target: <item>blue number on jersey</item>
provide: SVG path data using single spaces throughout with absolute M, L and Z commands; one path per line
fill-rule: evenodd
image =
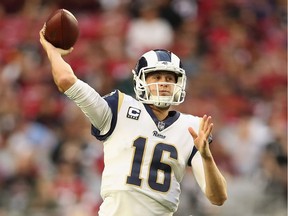
M 162 143 L 159 143 L 155 146 L 150 166 L 148 182 L 149 186 L 153 189 L 162 192 L 166 192 L 169 190 L 171 182 L 171 174 L 172 170 L 171 166 L 165 163 L 161 162 L 161 159 L 164 152 L 170 152 L 170 158 L 177 160 L 178 158 L 178 154 L 176 149 L 174 146 Z M 127 183 L 130 184 L 140 186 L 143 179 L 140 179 L 140 175 L 141 167 L 143 159 L 146 142 L 146 138 L 140 137 L 133 142 L 135 149 L 133 161 L 131 173 L 127 178 Z M 162 170 L 164 174 L 164 179 L 163 183 L 158 183 L 157 178 L 158 170 Z

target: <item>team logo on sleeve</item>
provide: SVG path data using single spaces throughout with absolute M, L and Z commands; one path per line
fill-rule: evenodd
M 141 112 L 141 110 L 137 108 L 131 107 L 129 107 L 127 114 L 127 118 L 134 119 L 134 120 L 138 120 Z

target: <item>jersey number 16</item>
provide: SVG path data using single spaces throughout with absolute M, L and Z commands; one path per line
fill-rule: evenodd
M 148 185 L 153 189 L 157 191 L 163 192 L 167 192 L 169 190 L 171 182 L 171 177 L 172 169 L 170 165 L 162 162 L 162 156 L 164 152 L 170 153 L 170 158 L 177 160 L 178 159 L 178 155 L 177 151 L 175 147 L 171 145 L 162 143 L 155 144 L 155 147 L 153 153 L 149 171 Z M 144 152 L 147 139 L 142 137 L 139 137 L 134 141 L 133 145 L 135 149 L 134 154 L 132 167 L 131 172 L 127 179 L 126 183 L 138 186 L 141 186 L 142 180 L 140 177 L 141 167 L 144 155 Z M 157 182 L 158 171 L 162 171 L 164 174 L 164 181 L 161 183 Z

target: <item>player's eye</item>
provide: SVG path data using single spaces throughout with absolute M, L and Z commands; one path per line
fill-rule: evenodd
M 161 76 L 157 74 L 153 75 L 152 74 L 151 79 L 155 81 L 161 80 Z
M 166 77 L 166 81 L 169 82 L 176 82 L 175 77 L 173 75 L 169 75 L 167 76 Z
M 157 80 L 161 80 L 161 76 L 159 75 L 158 75 L 154 78 Z
M 172 81 L 174 79 L 170 76 L 167 76 L 166 79 L 168 81 Z

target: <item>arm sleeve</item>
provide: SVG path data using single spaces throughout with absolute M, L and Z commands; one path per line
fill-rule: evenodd
M 206 185 L 205 175 L 204 170 L 202 159 L 200 154 L 196 147 L 194 146 L 188 162 L 188 165 L 192 167 L 192 171 L 197 182 L 203 192 L 205 193 Z M 212 134 L 210 134 L 208 138 L 209 145 L 210 144 L 211 144 L 213 140 L 212 138 Z
M 202 191 L 205 193 L 206 185 L 204 169 L 202 159 L 200 154 L 197 150 L 197 152 L 194 156 L 191 162 L 192 171 L 195 178 Z
M 112 112 L 107 102 L 91 87 L 86 83 L 78 79 L 69 89 L 64 92 L 65 95 L 76 103 L 77 105 L 88 118 L 92 125 L 98 129 L 103 134 L 107 133 L 109 131 L 112 119 Z

